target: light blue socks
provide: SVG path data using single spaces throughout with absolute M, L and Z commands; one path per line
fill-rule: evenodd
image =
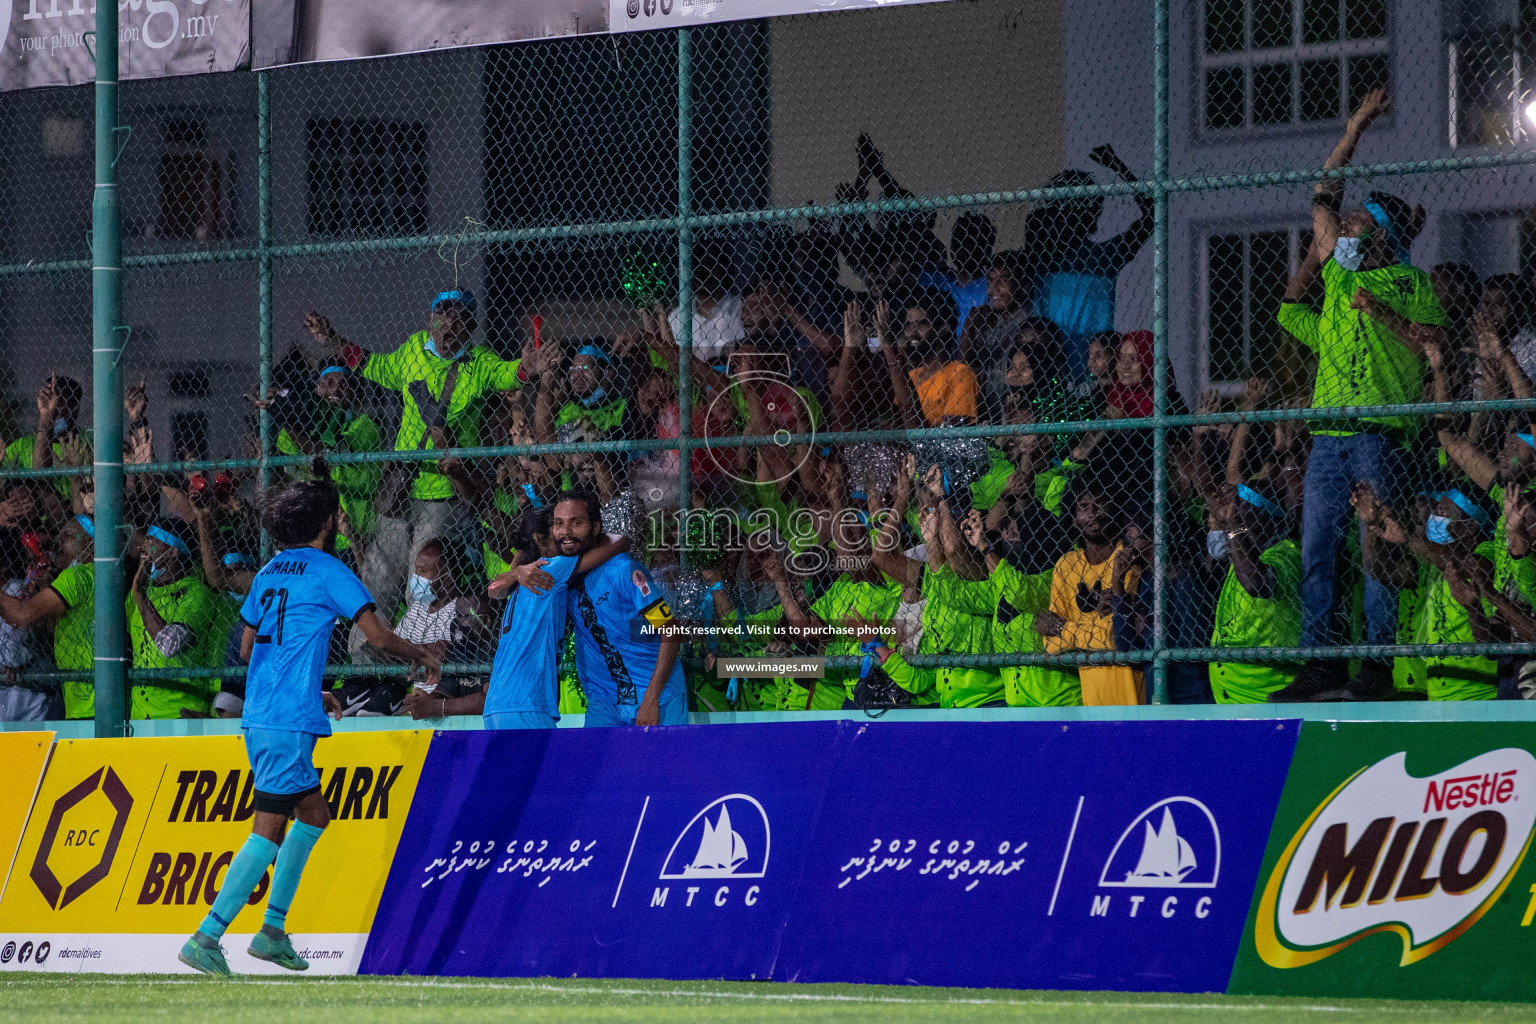
M 229 865 L 223 883 L 209 913 L 199 927 L 198 932 L 217 942 L 256 887 L 267 868 L 279 852 L 279 848 L 269 840 L 252 832 Z
M 278 852 L 263 925 L 278 931 L 285 930 L 286 915 L 313 847 L 323 834 L 323 830 L 296 820 L 290 827 Z

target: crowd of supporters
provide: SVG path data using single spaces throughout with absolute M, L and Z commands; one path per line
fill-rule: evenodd
M 694 251 L 692 310 L 638 287 L 634 320 L 609 336 L 568 337 L 555 319 L 533 326 L 518 354 L 479 344 L 476 296 L 457 288 L 431 297 L 427 324 L 388 351 L 366 351 L 320 311 L 304 320 L 312 339 L 278 363 L 266 401 L 280 456 L 328 455 L 343 511 L 338 547 L 398 634 L 463 667 L 491 661 L 501 612 L 487 585 L 518 562 L 528 514 L 573 488 L 597 494 L 606 532 L 627 535 L 692 638 L 684 648 L 690 707 L 696 711 L 1139 704 L 1148 698 L 1145 657 L 1075 663 L 1071 654 L 1145 652 L 1153 645 L 1153 431 L 1154 355 L 1151 331 L 1115 331 L 1116 280 L 1153 231 L 1150 197 L 1125 231 L 1100 240 L 1101 199 L 1082 197 L 1036 205 L 1021 249 L 1000 252 L 988 217 L 965 213 L 942 244 L 930 213 L 885 213 L 821 222 L 771 238 L 748 281 L 731 246 L 707 238 Z M 1482 280 L 1466 265 L 1414 266 L 1411 248 L 1426 212 L 1382 191 L 1346 205 L 1342 180 L 1323 181 L 1312 196 L 1313 241 L 1274 316 L 1309 360 L 1305 381 L 1256 375 L 1235 407 L 1271 415 L 1167 430 L 1163 646 L 1244 650 L 1230 660 L 1170 661 L 1167 688 L 1174 703 L 1536 697 L 1536 660 L 1469 656 L 1256 661 L 1252 648 L 1536 641 L 1536 445 L 1532 412 L 1283 418 L 1274 411 L 1532 397 L 1536 363 L 1535 283 L 1511 274 Z M 253 471 L 127 474 L 127 654 L 134 668 L 160 670 L 129 685 L 132 718 L 240 714 L 238 614 L 261 555 Z M 89 475 L 0 480 L 0 719 L 92 716 L 94 496 Z M 395 675 L 369 673 L 389 659 L 342 622 L 331 644 L 345 714 L 426 716 L 443 707 Z M 92 455 L 77 381 L 51 375 L 37 394 L 37 431 L 5 448 L 5 467 L 86 466 Z M 871 142 L 861 137 L 842 201 L 907 198 Z M 722 658 L 844 657 L 818 677 L 720 678 Z M 143 386 L 125 398 L 129 467 L 157 459 Z M 684 317 L 691 317 L 689 431 L 688 515 L 680 512 L 681 348 Z M 383 458 L 390 453 L 538 443 L 551 451 L 494 458 Z M 1327 166 L 1344 167 L 1387 97 L 1374 92 L 1354 115 Z M 916 439 L 823 443 L 821 435 L 953 427 Z M 565 639 L 560 710 L 579 714 L 585 704 Z M 434 698 L 474 693 L 485 672 L 449 670 Z M 1109 147 L 1092 157 L 1110 175 L 1135 180 Z M 1165 413 L 1187 414 L 1170 373 Z M 1087 171 L 1065 171 L 1050 186 L 1093 183 Z M 1040 655 L 1021 665 L 964 655 Z M 1232 411 L 1210 392 L 1196 411 Z M 916 656 L 960 656 L 936 668 Z M 561 445 L 623 441 L 594 451 Z

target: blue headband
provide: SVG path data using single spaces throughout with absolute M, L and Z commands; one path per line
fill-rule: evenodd
M 1536 438 L 1530 433 L 1517 433 L 1516 436 L 1529 447 L 1536 449 Z
M 589 356 L 604 363 L 611 363 L 613 360 L 610 354 L 595 346 L 591 345 L 584 345 L 577 350 L 577 356 L 584 355 Z
M 1363 206 L 1385 233 L 1389 244 L 1395 249 L 1398 262 L 1405 265 L 1410 263 L 1410 256 L 1408 246 L 1400 240 L 1398 232 L 1391 218 L 1381 204 L 1375 200 L 1369 198 L 1364 201 Z
M 435 311 L 439 305 L 446 301 L 458 301 L 468 312 L 474 312 L 477 307 L 476 300 L 473 292 L 466 290 L 450 290 L 439 293 L 433 301 L 431 309 Z
M 251 556 L 247 554 L 236 552 L 229 552 L 224 555 L 222 561 L 225 566 L 239 565 L 255 565 L 255 559 Z
M 1486 530 L 1491 524 L 1488 514 L 1479 507 L 1459 489 L 1453 488 L 1445 491 L 1432 493 L 1430 497 L 1437 500 L 1444 498 L 1448 499 L 1467 515 Z
M 146 531 L 147 536 L 156 539 L 169 546 L 176 549 L 184 555 L 190 558 L 190 550 L 183 540 L 166 530 L 158 526 L 151 526 Z
M 1236 490 L 1238 497 L 1245 502 L 1267 513 L 1277 519 L 1285 520 L 1286 515 L 1283 509 L 1273 501 L 1260 494 L 1246 484 L 1238 484 Z
M 323 378 L 325 376 L 332 373 L 336 373 L 349 374 L 348 367 L 338 364 L 334 364 L 326 367 L 320 371 L 319 377 Z
M 93 520 L 87 515 L 81 514 L 74 517 L 75 520 L 85 534 L 94 540 L 95 530 Z

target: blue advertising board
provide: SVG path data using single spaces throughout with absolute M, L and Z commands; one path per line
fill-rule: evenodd
M 1298 731 L 1298 723 L 1269 721 L 871 724 L 842 721 L 745 726 L 436 734 L 360 965 L 362 973 L 667 977 L 1192 991 L 1224 989 Z
M 706 727 L 436 733 L 381 901 L 359 973 L 507 976 L 538 975 L 765 979 L 769 977 L 843 732 L 839 722 L 735 728 Z
M 848 746 L 831 780 L 783 946 L 780 979 L 984 987 L 1224 991 L 1247 914 L 1248 903 L 1298 733 L 1298 722 L 958 723 L 938 729 L 918 724 L 863 729 Z

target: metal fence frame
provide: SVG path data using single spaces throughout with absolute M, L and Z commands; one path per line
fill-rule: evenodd
M 1219 423 L 1352 418 L 1375 415 L 1536 409 L 1536 400 L 1515 400 L 1181 415 L 1168 415 L 1169 201 L 1174 194 L 1348 179 L 1476 170 L 1536 163 L 1536 150 L 1346 167 L 1335 171 L 1305 168 L 1175 179 L 1169 170 L 1170 0 L 1153 0 L 1153 172 L 1147 181 L 1052 188 L 1023 188 L 970 194 L 696 214 L 693 209 L 693 58 L 691 29 L 675 28 L 677 84 L 677 204 L 673 217 L 483 231 L 476 236 L 485 243 L 512 243 L 670 232 L 677 235 L 679 307 L 692 308 L 693 238 L 701 229 L 879 212 L 931 211 L 1077 198 L 1151 195 L 1154 204 L 1152 323 L 1154 338 L 1154 410 L 1144 419 L 827 433 L 792 436 L 789 443 L 891 441 L 1150 428 L 1153 438 L 1153 647 L 1145 651 L 1048 655 L 1015 653 L 913 656 L 913 665 L 1144 664 L 1152 669 L 1151 701 L 1167 702 L 1165 668 L 1170 661 L 1256 661 L 1280 659 L 1536 654 L 1536 644 L 1352 645 L 1327 648 L 1171 648 L 1166 646 L 1167 440 L 1169 429 Z M 243 467 L 256 469 L 258 489 L 267 487 L 272 468 L 304 464 L 306 457 L 275 455 L 271 415 L 261 410 L 259 458 L 167 462 L 124 466 L 121 357 L 130 335 L 122 320 L 122 276 L 133 269 L 229 262 L 253 262 L 257 269 L 260 394 L 270 396 L 273 355 L 273 271 L 276 260 L 434 248 L 459 236 L 428 234 L 407 237 L 273 244 L 271 78 L 285 70 L 255 70 L 257 89 L 257 225 L 256 246 L 123 257 L 116 166 L 129 129 L 118 123 L 118 5 L 103 3 L 96 6 L 95 168 L 90 259 L 0 265 L 0 278 L 90 269 L 93 277 L 93 466 L 0 470 L 0 478 L 41 478 L 93 474 L 96 492 L 95 656 L 96 736 L 123 736 L 126 730 L 126 680 L 238 675 L 239 669 L 129 670 L 124 657 L 123 527 L 120 521 L 124 473 Z M 785 443 L 781 437 L 694 438 L 690 416 L 680 416 L 677 440 L 486 446 L 451 450 L 461 457 L 673 449 L 680 452 L 680 513 L 691 508 L 691 449 Z M 443 451 L 342 453 L 328 457 L 335 464 L 436 459 Z M 679 396 L 689 394 L 693 318 L 682 316 L 679 333 Z M 400 673 L 405 668 L 330 666 L 331 675 Z M 28 672 L 30 679 L 62 679 L 79 673 Z M 859 658 L 827 658 L 833 667 L 856 667 Z M 454 666 L 484 673 L 487 665 Z M 263 535 L 262 554 L 270 554 L 270 540 Z

